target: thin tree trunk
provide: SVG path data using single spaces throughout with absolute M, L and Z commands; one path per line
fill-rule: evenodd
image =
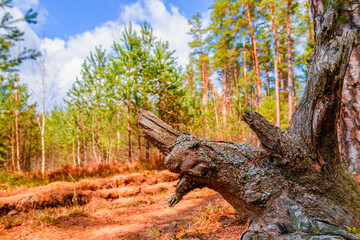
M 219 137 L 220 135 L 220 140 L 223 140 L 223 136 L 222 129 L 220 126 L 219 118 L 218 114 L 218 110 L 217 97 L 216 90 L 213 90 L 213 96 L 214 106 L 216 122 L 218 133 Z
M 127 104 L 127 115 L 128 119 L 127 123 L 128 139 L 128 160 L 130 164 L 133 164 L 132 158 L 132 154 L 131 137 L 131 121 L 130 117 L 131 117 L 130 109 L 131 111 L 130 106 L 130 99 L 128 99 Z
M 76 167 L 76 163 L 75 150 L 75 144 L 73 140 L 72 145 L 72 151 L 73 165 L 74 166 Z
M 146 140 L 146 161 L 149 162 L 150 158 L 150 144 L 149 140 Z
M 224 129 L 226 129 L 227 123 L 227 66 L 225 63 L 225 68 L 223 72 L 223 86 L 222 103 L 222 110 L 224 125 Z
M 202 76 L 204 91 L 204 97 L 205 113 L 209 112 L 208 111 L 208 82 L 206 74 L 205 65 L 204 61 L 203 60 L 203 54 L 201 49 L 201 60 L 202 58 L 201 62 Z
M 309 0 L 306 0 L 306 10 L 308 17 L 306 19 L 308 27 L 309 38 L 309 42 L 310 44 L 314 44 L 313 31 L 312 24 L 311 26 L 310 11 L 310 5 Z
M 273 11 L 274 13 L 274 6 L 272 5 L 270 5 L 270 9 L 272 25 L 272 29 L 274 40 L 274 48 L 275 46 L 274 53 L 274 65 L 275 85 L 275 91 L 276 111 L 276 125 L 277 127 L 281 127 L 280 108 L 280 91 L 279 87 L 278 68 L 278 47 L 277 41 L 278 43 L 277 34 L 277 30 L 275 25 L 274 16 Z
M 11 157 L 12 161 L 13 171 L 16 171 L 15 155 L 14 137 L 14 125 L 12 122 L 11 127 Z
M 245 100 L 245 108 L 249 107 L 248 106 L 248 102 L 247 89 L 247 84 L 248 80 L 247 79 L 247 71 L 246 54 L 246 46 L 245 35 L 243 38 L 243 63 L 244 69 L 243 67 L 244 77 L 245 85 L 244 89 L 245 95 L 244 94 Z
M 268 63 L 265 63 L 265 68 L 267 83 L 267 96 L 268 96 L 272 95 L 270 93 L 270 83 L 269 72 L 269 68 Z
M 80 150 L 80 143 L 78 135 L 77 137 L 77 158 L 79 168 L 81 165 Z
M 20 161 L 20 154 L 19 137 L 18 120 L 18 86 L 19 88 L 18 81 L 18 74 L 16 74 L 16 82 L 15 99 L 15 133 L 16 149 L 16 153 L 17 171 L 21 172 Z
M 142 155 L 141 140 L 141 136 L 139 132 L 137 137 L 138 139 L 137 138 L 138 142 L 138 155 L 139 153 L 138 158 L 140 160 L 142 160 Z
M 293 68 L 292 63 L 292 52 L 291 33 L 291 29 L 290 10 L 291 0 L 287 0 L 287 8 L 286 21 L 287 37 L 287 41 L 288 69 L 288 82 L 289 86 L 288 97 L 288 118 L 290 122 L 291 118 L 291 117 L 294 111 L 294 101 L 293 96 L 295 91 L 294 84 Z
M 84 161 L 84 165 L 87 165 L 87 160 L 86 147 L 85 132 L 83 135 L 83 149 Z
M 250 5 L 251 4 L 247 3 L 247 14 L 248 22 L 250 29 L 250 33 L 252 42 L 252 46 L 254 58 L 255 66 L 255 72 L 257 77 L 255 83 L 257 96 L 256 97 L 255 106 L 255 110 L 260 104 L 262 99 L 262 95 L 261 76 L 259 64 L 257 49 L 257 45 L 254 33 L 253 24 L 252 26 L 251 12 Z
M 42 167 L 41 169 L 43 179 L 45 176 L 45 160 L 46 162 L 45 155 L 45 141 L 44 137 L 45 133 L 45 56 L 43 56 L 42 63 L 42 123 L 40 128 L 41 132 L 42 153 Z M 46 53 L 45 54 L 46 56 Z
M 95 137 L 94 128 L 92 131 L 92 148 L 94 157 L 96 162 L 99 163 L 99 161 L 96 151 L 95 141 Z

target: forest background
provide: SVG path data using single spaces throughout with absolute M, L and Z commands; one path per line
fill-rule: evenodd
M 308 0 L 217 0 L 209 8 L 211 12 L 210 23 L 205 25 L 199 13 L 188 20 L 191 30 L 187 33 L 191 36 L 189 62 L 186 67 L 180 67 L 169 44 L 155 35 L 149 23 L 144 22 L 137 32 L 130 22 L 113 45 L 112 50 L 107 52 L 100 46 L 96 47 L 83 62 L 81 73 L 68 92 L 63 104 L 46 111 L 46 75 L 42 73 L 42 100 L 37 104 L 30 104 L 28 85 L 22 83 L 17 67 L 25 60 L 40 59 L 41 69 L 46 69 L 46 53 L 33 49 L 23 49 L 18 56 L 14 56 L 13 51 L 23 39 L 16 25 L 22 21 L 36 24 L 36 13 L 30 10 L 22 19 L 15 19 L 5 14 L 2 19 L 0 40 L 1 44 L 0 115 L 0 168 L 17 171 L 48 171 L 66 164 L 81 166 L 91 163 L 106 163 L 119 162 L 132 165 L 162 157 L 159 151 L 153 147 L 142 137 L 137 125 L 136 113 L 139 108 L 149 110 L 177 129 L 208 139 L 241 142 L 257 143 L 256 137 L 240 118 L 245 110 L 258 111 L 277 127 L 286 128 L 303 89 L 307 76 L 307 62 L 314 45 L 313 25 Z M 4 11 L 11 7 L 11 1 L 1 0 L 0 5 Z

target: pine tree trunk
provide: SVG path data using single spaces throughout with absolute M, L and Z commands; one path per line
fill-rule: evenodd
M 214 107 L 216 122 L 216 124 L 218 132 L 218 136 L 220 136 L 220 140 L 223 140 L 222 128 L 220 126 L 219 113 L 218 115 L 219 110 L 217 100 L 217 96 L 216 91 L 217 90 L 213 91 L 213 95 Z
M 291 0 L 287 0 L 287 7 L 286 20 L 287 40 L 287 45 L 288 65 L 288 82 L 289 86 L 288 97 L 288 118 L 290 122 L 291 118 L 291 117 L 294 111 L 294 99 L 293 97 L 295 89 L 294 86 L 293 65 L 292 67 L 292 52 L 291 33 L 291 29 L 290 10 Z
M 131 136 L 131 121 L 130 116 L 131 118 L 130 107 L 130 101 L 128 98 L 127 105 L 127 116 L 128 118 L 127 123 L 128 139 L 128 160 L 130 164 L 133 164 L 132 157 L 132 153 Z
M 95 135 L 94 128 L 92 130 L 92 148 L 94 157 L 96 162 L 99 163 L 100 163 L 96 152 L 95 139 Z M 92 115 L 92 121 L 94 127 L 94 125 L 95 118 L 94 116 L 94 112 Z M 76 166 L 76 161 L 75 164 Z
M 43 179 L 45 176 L 45 160 L 46 162 L 45 155 L 45 112 L 45 68 L 46 52 L 44 52 L 44 54 L 42 58 L 42 64 L 41 68 L 42 74 L 41 72 L 42 84 L 42 122 L 40 126 L 41 133 L 41 137 L 42 155 L 42 163 L 41 170 Z
M 72 145 L 72 154 L 73 162 L 73 166 L 76 167 L 76 163 L 75 152 L 75 143 L 73 140 Z
M 180 174 L 180 179 L 176 189 L 168 200 L 170 206 L 177 204 L 187 193 L 196 188 L 209 187 L 219 192 L 238 212 L 243 219 L 248 221 L 247 228 L 239 239 L 247 239 L 360 239 L 357 235 L 348 232 L 349 227 L 360 228 L 360 185 L 343 167 L 339 152 L 336 126 L 339 118 L 341 102 L 341 88 L 355 41 L 355 32 L 346 32 L 339 38 L 335 37 L 334 32 L 339 12 L 330 5 L 325 16 L 321 29 L 317 34 L 314 52 L 309 60 L 307 86 L 287 130 L 283 131 L 279 128 L 272 125 L 258 113 L 245 112 L 243 119 L 256 134 L 261 142 L 262 149 L 243 143 L 204 140 L 175 130 L 151 113 L 143 110 L 138 111 L 139 126 L 147 138 L 167 156 L 165 162 L 169 170 Z
M 41 129 L 40 127 L 41 133 L 41 137 L 42 153 L 42 165 L 41 170 L 43 179 L 45 176 L 45 141 L 44 137 L 45 131 L 45 115 L 44 110 L 43 108 L 42 118 Z
M 224 129 L 226 129 L 227 125 L 227 66 L 226 64 L 223 73 L 223 86 L 222 103 L 222 109 L 223 119 Z
M 275 85 L 275 91 L 276 111 L 276 125 L 277 127 L 281 127 L 280 106 L 280 91 L 279 86 L 278 67 L 278 53 L 279 55 L 278 48 L 277 30 L 276 28 L 274 18 L 274 6 L 272 5 L 270 5 L 270 9 L 272 25 L 272 29 L 274 40 L 274 48 L 275 46 L 274 53 L 274 65 Z
M 309 42 L 310 44 L 314 44 L 313 31 L 312 24 L 311 26 L 310 10 L 310 5 L 309 0 L 306 0 L 306 9 L 308 17 L 306 19 L 308 27 L 309 38 Z
M 12 122 L 11 127 L 11 155 L 12 163 L 13 171 L 16 171 L 15 157 L 15 153 L 14 138 L 14 125 Z
M 248 22 L 250 29 L 251 38 L 252 42 L 252 46 L 254 58 L 255 68 L 255 72 L 257 77 L 255 85 L 256 90 L 256 94 L 255 109 L 260 105 L 262 98 L 262 97 L 261 76 L 259 64 L 257 49 L 257 45 L 254 33 L 254 31 L 252 23 L 251 12 L 250 5 L 251 4 L 247 3 L 247 14 Z
M 246 44 L 245 37 L 243 37 L 243 65 L 244 79 L 245 83 L 244 92 L 245 104 L 245 108 L 249 107 L 248 106 L 248 101 L 247 84 L 247 71 L 246 54 Z
M 15 135 L 16 151 L 16 155 L 17 171 L 21 172 L 20 161 L 20 155 L 19 138 L 18 120 L 18 84 L 18 74 L 16 74 L 16 83 L 15 100 Z
M 79 167 L 81 166 L 81 162 L 80 151 L 80 143 L 78 135 L 77 137 L 77 163 Z
M 270 96 L 271 95 L 270 90 L 270 83 L 269 72 L 269 68 L 268 63 L 265 63 L 266 81 L 267 79 L 267 96 Z
M 203 60 L 203 54 L 201 51 L 201 62 L 202 76 L 204 91 L 204 97 L 205 113 L 209 112 L 208 111 L 208 83 L 205 67 L 205 62 Z
M 143 156 L 142 158 L 142 153 L 141 140 L 141 136 L 139 132 L 137 137 L 138 145 L 138 159 L 139 161 L 142 160 Z
M 149 162 L 150 158 L 150 144 L 149 140 L 146 140 L 146 161 Z

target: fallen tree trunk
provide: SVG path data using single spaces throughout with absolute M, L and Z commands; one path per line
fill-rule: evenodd
M 354 45 L 355 36 L 352 31 L 346 32 L 339 38 L 334 35 L 338 15 L 338 11 L 330 5 L 324 17 L 321 29 L 317 32 L 315 48 L 309 60 L 309 76 L 304 94 L 293 116 L 289 127 L 285 132 L 274 126 L 258 113 L 247 112 L 242 118 L 260 138 L 262 149 L 243 143 L 206 140 L 175 130 L 151 113 L 143 110 L 138 112 L 139 124 L 145 137 L 167 155 L 165 162 L 169 170 L 180 174 L 180 180 L 174 194 L 168 199 L 170 206 L 177 204 L 185 194 L 196 188 L 206 186 L 219 192 L 238 212 L 243 218 L 248 220 L 249 227 L 239 239 L 360 239 L 357 235 L 349 232 L 348 228 L 360 227 L 360 186 L 356 180 L 346 172 L 342 165 L 338 145 L 336 124 L 338 120 L 341 102 L 341 94 L 344 77 Z

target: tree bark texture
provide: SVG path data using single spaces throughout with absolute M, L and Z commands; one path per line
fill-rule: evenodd
M 340 151 L 343 161 L 345 167 L 349 173 L 356 173 L 357 177 L 360 178 L 360 109 L 360 32 L 360 4 L 353 4 L 352 6 L 344 9 L 343 12 L 347 19 L 346 23 L 339 25 L 336 30 L 336 35 L 341 35 L 344 31 L 353 30 L 356 36 L 356 44 L 350 59 L 349 66 L 345 75 L 341 108 L 341 112 L 339 124 L 338 126 L 339 136 Z
M 274 73 L 275 79 L 274 77 L 275 85 L 275 91 L 276 111 L 276 125 L 277 127 L 281 127 L 280 107 L 280 91 L 279 87 L 278 60 L 278 56 L 279 52 L 277 34 L 277 29 L 275 25 L 274 10 L 274 6 L 272 3 L 270 6 L 271 19 L 272 23 L 272 29 L 274 40 Z M 282 84 L 282 91 L 284 90 Z
M 229 202 L 248 223 L 248 228 L 239 239 L 360 239 L 357 235 L 350 233 L 347 228 L 360 227 L 360 184 L 344 170 L 340 156 L 337 135 L 337 123 L 340 114 L 341 98 L 343 82 L 355 41 L 355 35 L 353 31 L 344 32 L 341 37 L 335 37 L 335 28 L 339 12 L 330 6 L 323 19 L 321 28 L 317 33 L 314 51 L 309 60 L 307 86 L 291 120 L 289 128 L 285 131 L 269 123 L 263 116 L 255 112 L 246 112 L 243 118 L 259 138 L 262 149 L 245 143 L 238 143 L 206 140 L 175 130 L 151 113 L 143 110 L 138 111 L 139 125 L 145 137 L 163 152 L 167 156 L 165 162 L 169 170 L 179 174 L 180 179 L 176 189 L 168 201 L 170 206 L 177 204 L 185 194 L 196 188 L 208 187 L 217 191 Z

